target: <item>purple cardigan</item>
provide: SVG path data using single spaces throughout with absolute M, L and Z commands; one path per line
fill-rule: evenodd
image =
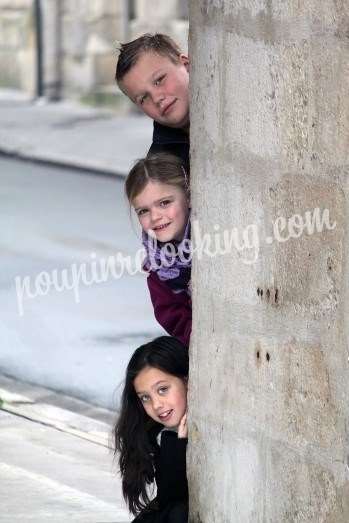
M 190 338 L 192 323 L 192 309 L 190 296 L 185 292 L 174 293 L 169 286 L 165 282 L 160 280 L 155 271 L 150 271 L 147 281 L 155 316 L 160 325 L 171 335 L 180 340 L 185 346 L 189 347 Z

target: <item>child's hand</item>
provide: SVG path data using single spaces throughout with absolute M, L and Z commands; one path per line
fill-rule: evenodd
M 178 429 L 178 438 L 182 439 L 183 438 L 187 438 L 188 436 L 187 417 L 187 411 L 182 418 L 179 424 Z

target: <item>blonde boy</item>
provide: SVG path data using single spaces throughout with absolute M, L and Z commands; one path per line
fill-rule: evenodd
M 181 157 L 187 166 L 189 162 L 189 61 L 187 56 L 181 52 L 178 46 L 170 37 L 160 34 L 145 34 L 135 40 L 121 45 L 120 52 L 117 64 L 115 78 L 121 90 L 147 115 L 154 120 L 153 142 L 149 151 L 151 153 L 166 151 Z

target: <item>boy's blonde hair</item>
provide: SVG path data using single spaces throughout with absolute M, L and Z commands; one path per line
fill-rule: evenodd
M 179 58 L 181 54 L 181 51 L 179 47 L 169 36 L 159 33 L 153 34 L 147 33 L 128 43 L 121 44 L 119 49 L 120 51 L 117 63 L 116 70 L 115 79 L 118 85 L 122 81 L 123 77 L 127 74 L 136 63 L 140 56 L 145 52 L 153 52 L 168 57 L 173 63 L 179 63 Z

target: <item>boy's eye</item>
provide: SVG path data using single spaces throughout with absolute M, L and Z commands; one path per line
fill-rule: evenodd
M 147 95 L 145 94 L 139 98 L 139 104 L 142 105 L 146 99 L 147 97 Z
M 161 76 L 157 78 L 154 82 L 154 83 L 156 86 L 160 85 L 162 81 L 165 77 L 167 75 L 161 75 Z

